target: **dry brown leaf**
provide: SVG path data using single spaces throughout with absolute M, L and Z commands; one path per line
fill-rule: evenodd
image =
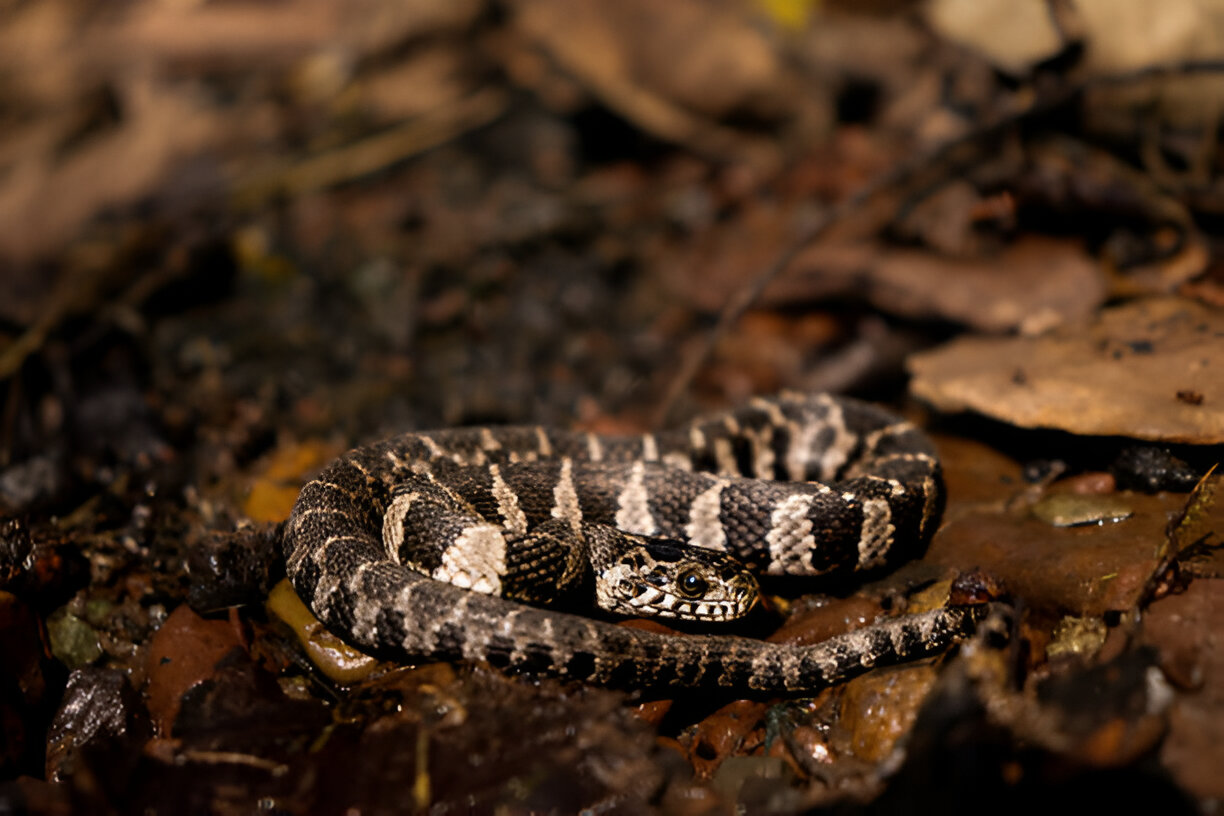
M 756 139 L 716 121 L 731 113 L 780 122 L 795 114 L 804 98 L 794 91 L 796 81 L 773 45 L 757 28 L 745 24 L 741 11 L 732 6 L 685 0 L 663 4 L 642 0 L 609 4 L 596 0 L 530 0 L 513 6 L 516 29 L 601 101 L 643 129 L 663 139 L 686 145 L 700 153 L 725 158 L 738 158 L 767 168 L 777 165 L 777 147 L 773 140 Z
M 1053 57 L 1065 46 L 1063 35 L 1059 30 L 1045 0 L 932 0 L 925 8 L 926 19 L 939 34 L 975 50 L 1003 70 L 1014 75 L 1026 74 L 1034 64 Z
M 916 319 L 940 319 L 960 323 L 985 331 L 1034 330 L 1090 316 L 1106 299 L 1105 275 L 1079 241 L 1038 236 L 1020 238 L 994 256 L 948 258 L 925 250 L 884 248 L 871 244 L 819 244 L 806 249 L 783 276 L 766 290 L 761 300 L 764 305 L 800 302 L 847 296 L 863 298 L 881 310 Z M 766 218 L 747 218 L 737 230 L 725 226 L 690 263 L 692 283 L 683 294 L 708 310 L 718 310 L 747 270 L 763 268 L 767 248 L 760 242 L 780 246 L 780 229 Z
M 972 410 L 1022 427 L 1056 428 L 1080 434 L 1117 435 L 1170 442 L 1221 444 L 1224 438 L 1224 312 L 1187 299 L 1166 296 L 1133 302 L 1106 310 L 1092 323 L 1061 328 L 1039 337 L 962 337 L 936 350 L 915 355 L 910 361 L 913 393 L 944 411 Z
M 243 166 L 225 166 L 230 156 L 276 143 L 284 114 L 267 95 L 233 101 L 209 91 L 209 73 L 242 72 L 253 87 L 276 88 L 327 55 L 335 65 L 354 65 L 375 50 L 397 47 L 411 38 L 466 29 L 484 7 L 480 0 L 438 4 L 429 0 L 392 4 L 368 1 L 341 6 L 316 0 L 280 5 L 248 3 L 135 3 L 113 13 L 82 17 L 72 3 L 51 1 L 24 8 L 0 25 L 0 74 L 6 78 L 6 109 L 18 112 L 0 133 L 0 256 L 19 266 L 53 250 L 79 234 L 81 226 L 104 211 L 117 210 L 153 195 L 188 161 L 212 170 L 220 183 L 224 172 L 242 172 Z M 410 103 L 419 106 L 454 97 L 450 72 L 434 58 L 422 70 L 443 87 L 432 97 L 419 87 L 409 100 L 375 87 L 368 103 L 390 114 Z M 113 102 L 113 120 L 82 133 L 82 108 L 99 92 Z M 342 94 L 347 76 L 342 69 L 329 91 Z

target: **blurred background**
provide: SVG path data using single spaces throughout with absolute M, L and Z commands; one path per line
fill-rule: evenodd
M 312 686 L 290 646 L 264 646 L 262 599 L 278 573 L 268 541 L 238 555 L 212 534 L 284 519 L 303 479 L 346 447 L 409 428 L 536 421 L 606 432 L 645 430 L 783 388 L 848 392 L 906 407 L 915 418 L 972 410 L 971 443 L 943 442 L 960 485 L 1045 483 L 1065 472 L 1107 471 L 1115 486 L 1181 491 L 1161 504 L 1134 504 L 1155 536 L 1131 541 L 1132 580 L 1121 589 L 1049 588 L 1031 565 L 1013 568 L 1045 616 L 1037 654 L 1063 614 L 1090 620 L 1092 650 L 1125 611 L 1151 599 L 1152 552 L 1224 441 L 1221 115 L 1224 111 L 1224 3 L 1219 0 L 617 0 L 277 0 L 0 0 L 0 523 L 0 628 L 11 668 L 3 677 L 5 732 L 0 800 L 35 812 L 168 807 L 185 799 L 213 812 L 311 812 L 322 804 L 398 809 L 408 788 L 416 810 L 566 811 L 606 801 L 612 809 L 716 813 L 736 802 L 787 813 L 839 801 L 849 786 L 865 801 L 885 790 L 881 767 L 915 720 L 922 694 L 898 725 L 869 726 L 830 749 L 810 722 L 773 748 L 759 711 L 755 744 L 721 720 L 694 732 L 705 711 L 629 713 L 620 697 L 528 698 L 494 685 L 548 735 L 542 768 L 492 762 L 421 790 L 421 744 L 399 734 L 403 756 L 360 730 L 318 756 L 300 752 L 329 720 L 337 689 Z M 1073 740 L 1029 734 L 1046 754 L 1029 766 L 1013 731 L 989 732 L 988 781 L 1130 795 L 1180 804 L 1217 801 L 1224 682 L 1181 725 L 1126 713 L 1151 661 L 1118 671 L 1130 684 Z M 181 696 L 201 680 L 154 680 L 149 640 L 190 599 L 187 651 L 213 635 L 247 655 L 250 677 L 202 675 L 222 692 L 176 731 Z M 372 739 L 405 776 L 407 788 L 346 788 L 325 769 Z M 515 720 L 460 731 L 446 750 L 468 763 L 480 744 L 516 745 Z M 449 681 L 477 685 L 447 692 L 473 706 L 493 680 L 416 678 L 394 691 L 415 706 Z M 1067 434 L 1167 445 L 1152 464 L 1114 466 L 1114 443 L 1069 444 Z M 935 560 L 969 569 L 991 560 L 958 538 Z M 557 733 L 613 731 L 606 749 L 577 748 Z M 909 765 L 908 784 L 935 802 L 947 786 Z M 1108 560 L 1054 571 L 1095 578 L 1118 566 Z M 250 705 L 210 732 L 225 695 Z M 1204 620 L 1222 620 L 1224 593 L 1202 600 Z M 1061 700 L 1077 699 L 1101 679 L 1088 672 Z M 509 779 L 547 779 L 516 800 Z M 253 738 L 253 723 L 272 722 L 268 745 Z M 1052 755 L 1059 773 L 1026 777 Z M 418 736 L 447 718 L 421 714 Z M 150 783 L 176 760 L 182 777 Z M 1089 771 L 1069 756 L 1090 743 Z M 853 755 L 853 774 L 828 758 Z M 1185 661 L 1203 646 L 1186 634 Z M 1124 787 L 1111 775 L 1141 768 Z

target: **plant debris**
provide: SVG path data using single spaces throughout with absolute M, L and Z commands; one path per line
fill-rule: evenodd
M 1069 801 L 1117 811 L 1204 812 L 1224 795 L 1224 554 L 1219 465 L 1224 439 L 1224 276 L 1218 222 L 1224 210 L 1219 13 L 1193 1 L 1078 0 L 1042 5 L 954 0 L 877 4 L 527 0 L 166 3 L 138 0 L 111 7 L 55 0 L 14 5 L 0 21 L 0 740 L 0 813 L 333 812 L 715 814 L 890 810 L 1030 811 Z M 835 389 L 888 404 L 934 432 L 949 492 L 941 525 L 925 555 L 865 579 L 762 580 L 765 602 L 733 633 L 799 646 L 959 599 L 991 603 L 976 636 L 940 657 L 872 671 L 803 698 L 609 689 L 510 676 L 480 664 L 399 665 L 356 651 L 320 626 L 283 579 L 278 532 L 302 484 L 347 448 L 410 429 L 519 422 L 632 433 L 784 388 Z

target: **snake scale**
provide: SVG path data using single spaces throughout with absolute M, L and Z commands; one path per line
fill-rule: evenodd
M 876 665 L 930 655 L 965 635 L 980 614 L 972 605 L 892 618 L 817 644 L 799 647 L 725 635 L 676 636 L 621 626 L 583 614 L 519 603 L 592 591 L 621 609 L 699 619 L 733 618 L 756 598 L 756 585 L 743 568 L 774 575 L 806 575 L 874 569 L 909 558 L 927 543 L 943 510 L 941 470 L 930 441 L 913 425 L 869 404 L 838 396 L 786 393 L 665 433 L 616 437 L 532 427 L 460 428 L 405 435 L 350 451 L 304 486 L 281 537 L 289 576 L 299 594 L 328 628 L 363 650 L 409 660 L 474 660 L 505 669 L 626 687 L 706 686 L 767 691 L 813 690 Z M 569 556 L 569 544 L 599 552 L 607 540 L 622 547 L 596 568 Z M 647 574 L 679 561 L 679 578 Z M 630 589 L 609 589 L 600 583 L 610 574 Z M 688 544 L 709 554 L 690 561 Z M 664 545 L 644 556 L 638 543 Z

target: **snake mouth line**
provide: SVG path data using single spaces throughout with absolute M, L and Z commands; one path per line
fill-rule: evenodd
M 732 601 L 706 601 L 700 602 L 676 601 L 672 603 L 642 602 L 632 604 L 639 613 L 662 617 L 667 617 L 697 622 L 707 621 L 714 622 L 723 622 L 738 619 L 750 611 L 754 604 L 738 600 Z

